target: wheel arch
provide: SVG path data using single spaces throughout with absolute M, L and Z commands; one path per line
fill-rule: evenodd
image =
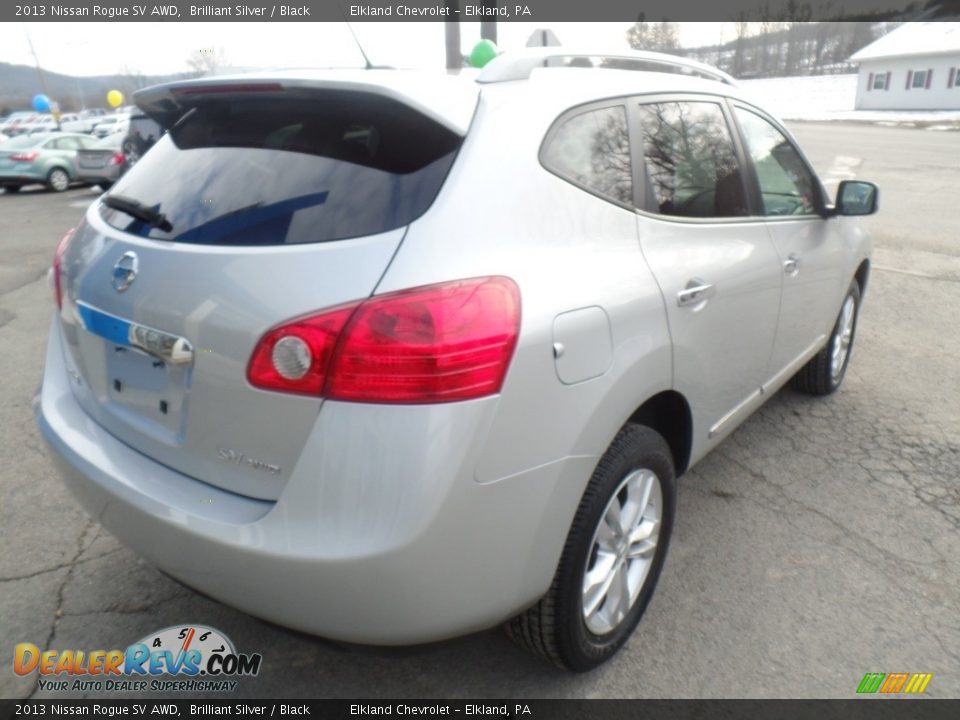
M 665 390 L 649 398 L 630 415 L 629 422 L 644 425 L 658 432 L 666 441 L 672 452 L 677 477 L 681 476 L 688 468 L 691 455 L 693 432 L 693 421 L 689 404 L 682 394 L 674 390 Z
M 854 276 L 859 286 L 861 294 L 861 298 L 865 295 L 870 272 L 870 261 L 868 257 L 862 261 L 856 271 Z

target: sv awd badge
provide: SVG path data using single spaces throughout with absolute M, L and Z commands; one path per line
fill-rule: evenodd
M 217 450 L 217 456 L 219 460 L 224 462 L 233 463 L 276 475 L 280 475 L 282 471 L 281 467 L 277 465 L 264 462 L 250 457 L 240 452 L 230 449 L 219 447 Z

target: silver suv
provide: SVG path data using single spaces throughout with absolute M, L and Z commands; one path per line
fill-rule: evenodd
M 168 574 L 228 604 L 293 628 L 345 641 L 382 644 L 423 643 L 506 623 L 511 637 L 564 668 L 581 671 L 602 663 L 623 645 L 641 618 L 664 563 L 676 509 L 676 481 L 784 383 L 824 396 L 843 382 L 869 269 L 870 241 L 854 217 L 876 210 L 875 186 L 845 182 L 833 204 L 789 133 L 723 74 L 707 66 L 653 53 L 603 57 L 552 49 L 499 56 L 474 79 L 389 70 L 295 72 L 171 83 L 137 92 L 136 103 L 167 132 L 59 244 L 51 273 L 57 303 L 35 415 L 70 488 L 101 524 Z

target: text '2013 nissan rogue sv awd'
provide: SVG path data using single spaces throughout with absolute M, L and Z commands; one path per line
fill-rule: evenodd
M 843 182 L 833 203 L 788 132 L 721 72 L 683 59 L 640 52 L 608 61 L 552 49 L 500 55 L 474 79 L 394 70 L 301 71 L 177 82 L 138 91 L 135 102 L 168 133 L 89 210 L 56 251 L 51 277 L 57 298 L 36 417 L 69 486 L 99 523 L 167 573 L 211 596 L 282 625 L 345 641 L 381 644 L 423 643 L 506 623 L 510 636 L 564 668 L 586 671 L 621 648 L 647 606 L 664 563 L 676 508 L 676 480 L 787 381 L 812 394 L 831 394 L 844 379 L 869 270 L 870 240 L 854 216 L 875 212 L 878 192 L 869 182 Z

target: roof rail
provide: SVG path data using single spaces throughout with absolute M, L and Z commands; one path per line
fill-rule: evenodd
M 709 65 L 682 57 L 656 52 L 621 50 L 597 52 L 562 47 L 529 48 L 525 50 L 505 52 L 489 62 L 478 77 L 476 82 L 489 83 L 528 79 L 534 69 L 542 67 L 597 67 L 597 63 L 615 62 L 620 61 L 621 65 L 611 65 L 611 69 L 620 69 L 668 72 L 677 72 L 694 75 L 732 85 L 737 84 L 733 77 L 722 71 Z M 570 63 L 579 59 L 586 60 L 589 65 Z

